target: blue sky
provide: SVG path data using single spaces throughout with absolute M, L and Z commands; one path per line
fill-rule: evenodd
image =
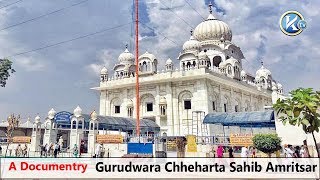
M 128 25 L 92 36 L 49 48 L 17 56 L 10 57 L 17 72 L 10 78 L 6 87 L 0 89 L 0 120 L 4 119 L 11 113 L 21 114 L 22 118 L 35 117 L 38 112 L 43 120 L 50 108 L 54 107 L 56 111 L 72 111 L 78 104 L 86 114 L 99 107 L 99 93 L 89 89 L 99 84 L 99 71 L 105 65 L 110 71 L 127 42 L 132 50 L 132 25 Z M 231 27 L 233 34 L 233 42 L 240 47 L 246 58 L 244 65 L 245 70 L 253 74 L 260 66 L 260 62 L 262 58 L 266 67 L 271 70 L 273 77 L 283 84 L 286 92 L 298 87 L 311 87 L 319 89 L 320 65 L 319 61 L 320 53 L 320 18 L 320 1 L 312 0 L 299 1 L 285 0 L 281 1 L 259 0 L 213 0 L 215 16 L 224 21 Z M 132 21 L 132 0 L 89 0 L 83 3 L 47 16 L 38 20 L 0 31 L 0 57 L 6 57 L 15 54 L 98 31 L 108 28 L 127 23 Z M 159 69 L 163 69 L 164 62 L 169 57 L 179 63 L 176 59 L 184 43 L 189 37 L 191 27 L 196 27 L 202 20 L 201 16 L 206 18 L 208 14 L 207 1 L 197 0 L 187 0 L 201 15 L 196 12 L 183 0 L 145 0 L 140 3 L 140 13 L 141 21 L 152 29 L 140 25 L 140 52 L 143 53 L 147 50 L 155 54 L 160 61 Z M 84 0 L 24 0 L 19 3 L 0 9 L 0 29 L 82 1 Z M 301 35 L 294 37 L 285 36 L 278 27 L 279 18 L 286 10 L 296 10 L 302 13 L 308 23 L 308 27 Z M 1 7 L 16 1 L 13 0 L 5 0 L 0 2 Z M 164 36 L 168 38 L 173 41 L 167 40 Z

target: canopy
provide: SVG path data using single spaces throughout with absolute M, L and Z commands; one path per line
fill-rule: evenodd
M 132 131 L 136 129 L 136 120 L 132 118 L 117 117 L 109 116 L 99 116 L 98 115 L 97 120 L 99 123 L 99 129 L 102 130 L 102 129 L 107 130 L 117 130 L 128 131 Z M 140 122 L 140 127 L 141 131 L 158 132 L 160 131 L 160 127 L 153 121 L 148 119 L 141 119 Z M 85 126 L 89 127 L 88 126 L 90 119 L 90 115 L 84 114 L 85 115 L 81 115 L 85 118 Z
M 275 123 L 274 112 L 273 110 L 266 110 L 268 111 L 263 111 L 243 112 L 221 112 L 211 113 L 206 115 L 203 121 L 204 124 L 221 124 L 224 126 L 230 126 L 251 127 L 275 127 Z

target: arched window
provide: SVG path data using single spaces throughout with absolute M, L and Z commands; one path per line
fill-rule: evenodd
M 232 75 L 232 70 L 231 66 L 228 66 L 228 74 L 231 75 Z
M 191 62 L 187 62 L 187 69 L 190 70 L 191 66 Z
M 145 60 L 142 64 L 142 72 L 143 72 L 147 71 L 147 64 Z
M 219 56 L 215 56 L 213 59 L 213 66 L 218 67 L 219 67 L 219 65 L 221 62 L 221 57 Z

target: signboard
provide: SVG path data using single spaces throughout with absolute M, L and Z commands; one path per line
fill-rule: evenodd
M 63 111 L 56 113 L 56 115 L 54 117 L 54 121 L 57 123 L 65 123 L 70 124 L 71 120 L 71 117 L 73 114 L 69 112 L 65 111 Z
M 112 143 L 123 143 L 123 136 L 119 134 L 109 134 L 107 135 L 97 135 L 97 140 L 96 138 L 97 143 L 103 143 L 101 144 Z
M 252 142 L 253 135 L 251 134 L 230 134 L 230 144 L 234 146 L 252 146 L 253 144 L 253 140 Z
M 196 136 L 194 135 L 187 135 L 187 152 L 197 152 L 197 151 Z
M 16 136 L 12 138 L 12 142 L 15 143 L 30 143 L 31 141 L 31 137 L 27 136 Z

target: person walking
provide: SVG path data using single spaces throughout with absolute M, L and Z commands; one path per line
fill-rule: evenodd
M 47 157 L 48 153 L 48 144 L 46 143 L 43 150 L 44 150 L 44 156 Z
M 20 156 L 20 152 L 22 151 L 21 146 L 22 145 L 18 144 L 15 150 L 15 156 L 18 157 Z
M 25 144 L 23 150 L 22 149 L 23 157 L 27 157 L 27 155 L 28 149 L 27 144 Z
M 254 158 L 256 157 L 256 148 L 254 147 L 252 147 L 251 153 L 251 157 Z
M 60 147 L 60 146 L 57 141 L 54 146 L 54 157 L 57 158 L 57 155 L 59 151 Z
M 294 149 L 294 157 L 296 158 L 300 158 L 301 157 L 300 154 L 300 147 L 298 146 L 297 145 Z
M 217 151 L 217 156 L 218 158 L 222 158 L 223 156 L 224 150 L 222 146 L 218 146 Z
M 78 149 L 77 144 L 74 144 L 73 153 L 74 157 L 78 157 L 79 150 Z
M 248 150 L 249 149 L 245 146 L 241 148 L 241 157 L 243 158 L 247 158 L 249 153 Z
M 233 146 L 229 147 L 228 151 L 229 155 L 229 158 L 233 158 L 234 157 L 233 152 L 233 147 L 231 147 Z
M 101 156 L 101 152 L 102 146 L 101 144 L 97 144 L 95 151 L 95 157 L 98 158 Z
M 294 156 L 294 152 L 291 147 L 293 146 L 290 145 L 285 145 L 284 152 L 285 153 L 285 157 L 286 157 L 290 158 Z

